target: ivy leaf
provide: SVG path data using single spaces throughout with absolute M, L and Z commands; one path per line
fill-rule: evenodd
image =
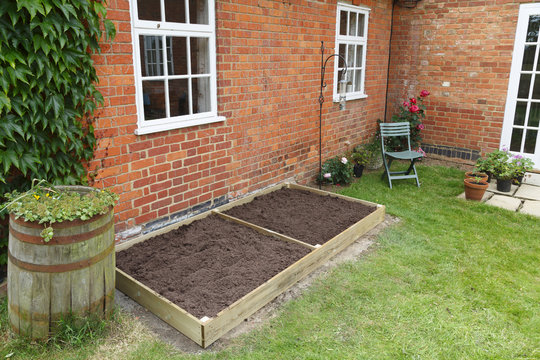
M 8 113 L 11 109 L 11 102 L 6 93 L 0 92 L 0 115 L 4 112 Z
M 30 14 L 32 20 L 35 16 L 38 11 L 41 15 L 45 14 L 45 10 L 42 5 L 41 1 L 31 0 L 17 0 L 17 10 L 19 11 L 23 8 L 25 8 Z

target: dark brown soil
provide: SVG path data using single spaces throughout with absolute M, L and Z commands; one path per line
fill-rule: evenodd
M 313 245 L 322 244 L 329 240 L 376 210 L 376 207 L 368 206 L 357 202 L 353 202 L 331 196 L 324 196 L 301 190 L 283 188 L 277 191 L 257 197 L 251 202 L 231 209 L 225 212 L 226 214 L 252 223 L 291 237 Z
M 205 316 L 212 317 L 307 254 L 310 250 L 297 244 L 285 242 L 259 233 L 249 228 L 222 219 L 214 214 L 191 224 L 147 240 L 117 254 L 117 266 L 125 272 L 198 318 Z

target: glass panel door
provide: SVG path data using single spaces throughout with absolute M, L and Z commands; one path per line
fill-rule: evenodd
M 539 135 L 540 105 L 540 40 L 539 36 L 540 26 L 540 4 L 527 4 L 521 6 L 519 16 L 512 63 L 501 141 L 501 148 L 508 148 L 511 152 L 522 155 L 531 159 L 535 162 L 535 168 L 540 168 L 540 142 Z

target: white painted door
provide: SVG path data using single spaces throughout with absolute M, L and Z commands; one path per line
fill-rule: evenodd
M 526 4 L 520 6 L 518 22 L 515 39 L 514 48 L 504 120 L 500 148 L 508 148 L 512 153 L 519 154 L 529 158 L 535 162 L 535 168 L 540 169 L 540 138 L 539 134 L 540 110 L 540 42 L 539 32 L 540 26 L 540 3 Z

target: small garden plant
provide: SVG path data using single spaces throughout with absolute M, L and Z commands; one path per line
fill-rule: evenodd
M 91 191 L 86 194 L 81 194 L 75 191 L 67 191 L 63 189 L 58 189 L 42 180 L 34 183 L 30 190 L 22 193 L 15 191 L 4 195 L 7 201 L 2 209 L 6 209 L 10 213 L 14 214 L 17 219 L 21 217 L 26 221 L 36 222 L 46 225 L 41 234 L 45 242 L 50 241 L 54 235 L 53 231 L 52 224 L 65 221 L 79 220 L 87 220 L 98 214 L 106 214 L 118 199 L 118 195 L 108 190 L 99 190 Z
M 322 171 L 318 178 L 319 183 L 325 184 L 342 185 L 346 185 L 351 183 L 353 178 L 353 166 L 349 160 L 345 157 L 336 156 L 336 157 L 326 160 L 322 167 Z

